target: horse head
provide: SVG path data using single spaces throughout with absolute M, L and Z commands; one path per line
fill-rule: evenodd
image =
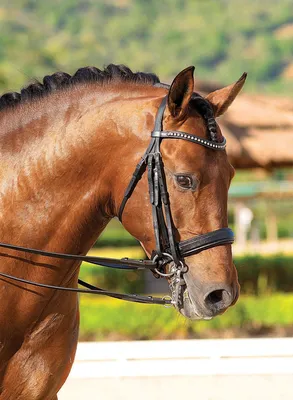
M 193 92 L 194 84 L 193 75 L 194 67 L 189 67 L 178 74 L 169 88 L 165 85 L 161 85 L 165 90 L 166 107 L 162 115 L 162 128 L 166 138 L 171 138 L 174 140 L 162 140 L 159 151 L 162 157 L 167 190 L 169 194 L 171 223 L 176 243 L 227 227 L 227 206 L 228 190 L 235 171 L 229 162 L 225 151 L 216 151 L 224 140 L 219 126 L 214 119 L 225 112 L 240 91 L 245 81 L 245 73 L 236 83 L 211 93 L 204 99 Z M 183 262 L 186 269 L 182 274 L 180 287 L 175 306 L 183 315 L 191 319 L 208 319 L 223 312 L 237 301 L 239 290 L 237 272 L 232 259 L 231 244 L 225 244 L 185 257 Z M 144 174 L 135 189 L 131 191 L 131 197 L 123 207 L 122 221 L 127 230 L 139 240 L 149 257 L 155 254 L 154 250 L 158 248 L 162 233 L 156 233 L 156 228 L 167 217 L 165 208 L 154 224 L 154 213 L 156 209 L 151 209 L 149 195 L 147 174 Z M 155 123 L 155 116 L 163 97 L 152 99 L 152 107 L 142 113 L 145 117 L 144 126 L 136 127 L 142 134 L 140 148 L 146 137 L 149 137 Z M 128 148 L 125 157 L 131 160 L 137 159 L 140 150 L 134 145 L 132 149 Z M 128 172 L 124 173 L 119 185 L 121 194 L 125 188 L 125 178 L 131 176 L 130 162 Z M 161 275 L 166 276 L 172 286 L 171 274 L 167 268 Z M 189 143 L 193 137 L 200 142 Z M 118 203 L 122 201 L 120 196 Z

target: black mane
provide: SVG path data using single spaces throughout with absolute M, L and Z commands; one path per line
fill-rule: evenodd
M 43 78 L 43 83 L 36 81 L 23 88 L 20 92 L 12 92 L 4 94 L 0 98 L 0 111 L 12 107 L 16 105 L 25 103 L 47 95 L 52 92 L 57 91 L 69 86 L 73 86 L 80 83 L 91 82 L 108 83 L 112 81 L 131 82 L 141 84 L 154 85 L 168 89 L 170 85 L 162 84 L 157 76 L 153 73 L 133 72 L 127 67 L 123 65 L 118 65 L 110 64 L 102 71 L 95 67 L 84 67 L 77 70 L 74 75 L 63 72 L 57 72 L 51 75 L 48 75 Z M 192 99 L 196 104 L 196 108 L 203 117 L 205 119 L 211 140 L 217 141 L 217 133 L 216 124 L 211 107 L 207 101 L 195 92 Z
M 54 91 L 57 91 L 68 86 L 73 86 L 79 83 L 90 82 L 94 82 L 107 83 L 116 80 L 151 85 L 160 82 L 159 78 L 153 73 L 146 73 L 140 72 L 134 73 L 127 67 L 123 65 L 118 65 L 110 64 L 102 71 L 94 67 L 84 67 L 77 70 L 72 76 L 64 72 L 57 72 L 51 75 L 48 75 L 43 78 L 43 83 L 36 81 L 21 90 L 20 93 L 14 92 L 6 93 L 0 97 L 0 110 L 6 109 L 15 105 L 39 98 L 45 96 Z

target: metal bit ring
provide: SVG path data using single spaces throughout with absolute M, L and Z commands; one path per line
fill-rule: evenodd
M 172 300 L 171 296 L 167 295 L 162 298 L 162 299 L 167 302 L 164 305 L 165 308 L 171 308 L 173 307 Z
M 163 277 L 170 277 L 174 275 L 176 271 L 176 270 L 173 271 L 169 273 L 164 273 L 160 272 L 157 268 L 154 268 L 154 271 L 159 275 Z M 161 254 L 170 259 L 169 263 L 170 262 L 174 261 L 174 260 L 171 254 L 167 253 L 163 253 Z M 152 261 L 155 262 L 160 257 L 158 256 L 160 255 L 156 254 Z

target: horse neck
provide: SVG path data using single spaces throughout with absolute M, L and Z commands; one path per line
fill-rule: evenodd
M 49 250 L 79 253 L 86 253 L 113 216 L 113 188 L 119 177 L 119 162 L 123 154 L 131 153 L 135 141 L 141 143 L 141 138 L 133 136 L 132 126 L 137 127 L 142 105 L 137 109 L 137 98 L 132 102 L 122 100 L 126 93 L 118 94 L 113 91 L 98 96 L 94 86 L 91 92 L 87 87 L 63 95 L 55 94 L 34 106 L 34 118 L 29 119 L 30 106 L 20 112 L 19 118 L 8 126 L 14 126 L 9 134 L 1 140 L 6 172 L 2 178 L 1 218 L 5 223 L 1 229 L 1 241 Z

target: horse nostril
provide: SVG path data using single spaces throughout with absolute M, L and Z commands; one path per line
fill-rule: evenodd
M 206 297 L 206 302 L 213 304 L 215 304 L 221 301 L 222 301 L 223 291 L 224 290 L 216 290 L 212 292 Z
M 220 311 L 226 309 L 233 302 L 233 298 L 232 294 L 228 291 L 224 289 L 218 289 L 209 293 L 205 298 L 205 303 L 207 307 L 211 310 L 216 311 Z

